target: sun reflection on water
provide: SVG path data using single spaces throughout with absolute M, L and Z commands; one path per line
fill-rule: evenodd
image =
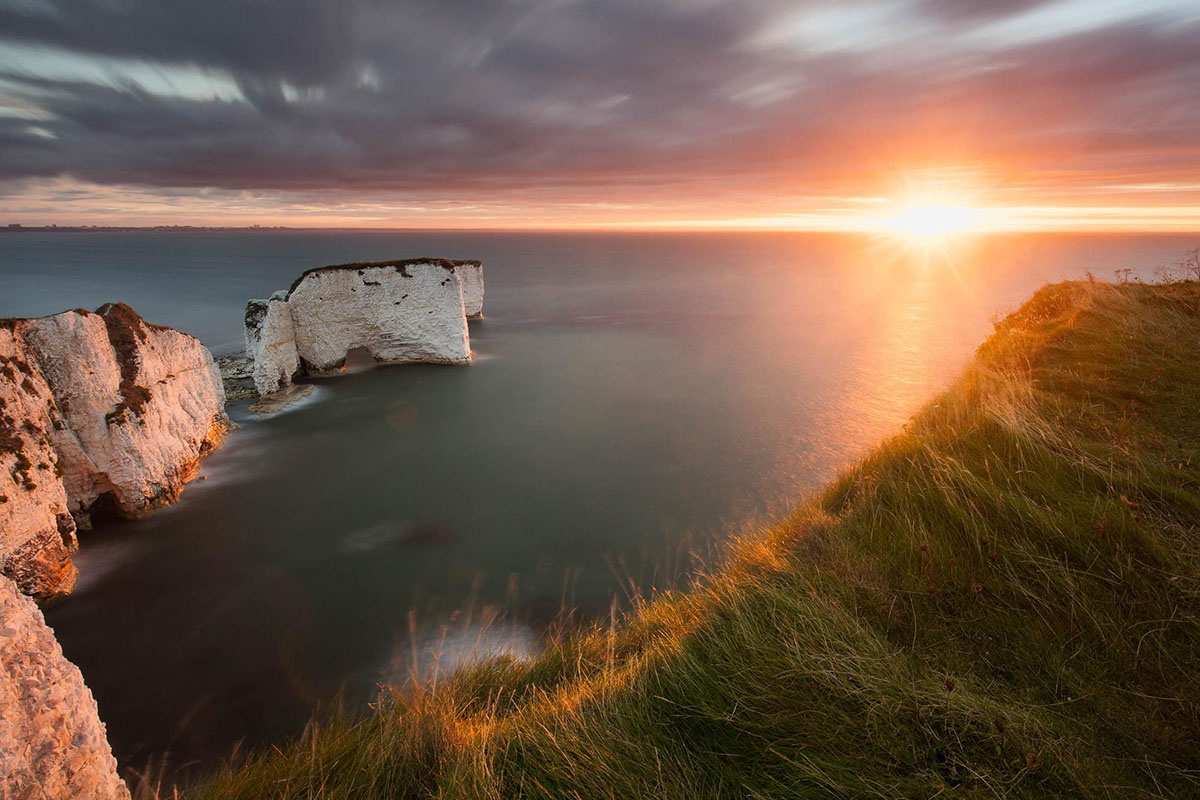
M 982 300 L 974 289 L 974 251 L 968 242 L 957 242 L 955 246 L 898 248 L 894 242 L 882 236 L 871 250 L 874 262 L 862 270 L 862 296 L 872 312 L 861 317 L 870 329 L 862 332 L 862 347 L 852 351 L 843 398 L 831 405 L 821 425 L 842 453 L 864 452 L 878 443 L 882 432 L 896 432 L 962 368 L 965 362 L 954 333 L 980 317 Z

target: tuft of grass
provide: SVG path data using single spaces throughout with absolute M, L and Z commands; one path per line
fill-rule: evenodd
M 620 621 L 558 638 L 533 662 L 496 659 L 464 669 L 435 687 L 384 696 L 367 714 L 337 712 L 292 743 L 231 765 L 191 792 L 194 798 L 453 798 L 1164 797 L 1200 796 L 1200 291 L 1196 282 L 1112 285 L 1092 282 L 1049 285 L 997 326 L 964 376 L 906 427 L 776 527 L 736 541 L 727 559 L 689 587 L 634 608 Z

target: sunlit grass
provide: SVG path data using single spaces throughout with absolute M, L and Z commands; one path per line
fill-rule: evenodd
M 193 792 L 197 798 L 339 798 L 1114 797 L 1200 797 L 1200 402 L 1200 287 L 1193 282 L 1158 286 L 1073 283 L 1048 287 L 999 325 L 966 374 L 895 437 L 845 473 L 788 520 L 734 544 L 726 560 L 689 588 L 635 607 L 622 619 L 554 640 L 536 661 L 493 660 L 459 672 L 433 689 L 385 695 L 368 714 L 339 713 L 311 727 L 297 742 L 238 763 Z

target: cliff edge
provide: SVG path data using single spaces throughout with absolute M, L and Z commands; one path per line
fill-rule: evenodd
M 45 800 L 49 798 L 71 798 L 75 800 L 127 800 L 130 794 L 117 772 L 117 764 L 106 739 L 105 728 L 98 715 L 97 705 L 78 668 L 67 660 L 37 605 L 19 592 L 14 582 L 0 576 L 0 763 L 0 796 L 13 800 Z

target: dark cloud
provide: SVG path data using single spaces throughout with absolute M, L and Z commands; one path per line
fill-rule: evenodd
M 120 0 L 27 0 L 0 3 L 0 31 L 5 39 L 56 46 L 83 53 L 171 63 L 194 63 L 261 75 L 279 76 L 307 86 L 329 79 L 348 66 L 354 57 L 354 4 L 319 0 Z
M 836 6 L 769 0 L 210 0 L 206 4 L 177 0 L 0 0 L 0 40 L 143 64 L 185 67 L 238 89 L 239 96 L 220 98 L 150 92 L 135 81 L 67 80 L 36 75 L 0 63 L 7 93 L 44 112 L 42 120 L 0 116 L 0 179 L 63 175 L 101 183 L 250 189 L 365 189 L 510 192 L 530 188 L 693 184 L 707 177 L 771 183 L 865 175 L 903 163 L 1004 159 L 1036 169 L 1096 173 L 1106 154 L 1121 170 L 1168 161 L 1178 173 L 1199 170 L 1200 112 L 1193 101 L 1200 74 L 1199 26 L 1135 23 L 998 49 L 958 41 L 965 31 L 1037 4 L 1028 2 L 914 0 L 899 20 L 860 34 L 853 48 L 810 38 L 796 15 Z

